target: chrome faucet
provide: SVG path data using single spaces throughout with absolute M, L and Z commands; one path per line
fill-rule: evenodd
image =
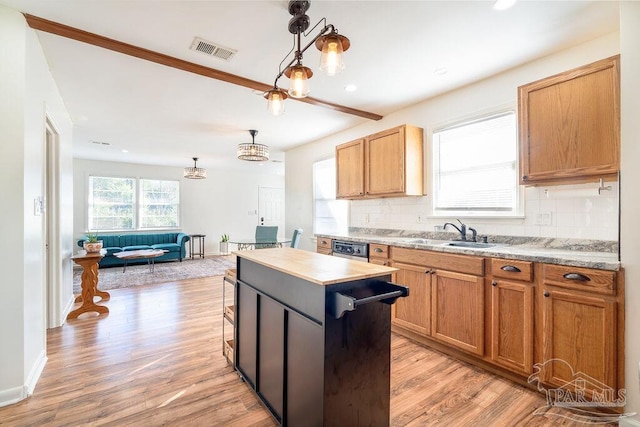
M 446 222 L 443 227 L 445 231 L 447 229 L 445 228 L 449 225 L 453 226 L 460 234 L 460 240 L 465 241 L 466 241 L 466 225 L 463 223 L 458 219 L 456 220 L 460 223 L 460 227 L 456 226 L 456 225 L 452 223 Z M 474 240 L 475 242 L 475 238 L 476 234 L 474 229 Z

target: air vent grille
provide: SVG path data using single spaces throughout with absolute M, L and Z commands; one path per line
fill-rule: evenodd
M 200 52 L 209 56 L 215 57 L 226 61 L 230 61 L 237 52 L 237 50 L 231 49 L 209 41 L 196 37 L 193 42 L 191 46 L 191 50 L 195 51 Z

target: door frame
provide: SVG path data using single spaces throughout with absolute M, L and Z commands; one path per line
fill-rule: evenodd
M 60 196 L 59 192 L 60 172 L 60 160 L 59 133 L 58 128 L 50 115 L 45 113 L 43 136 L 44 145 L 43 168 L 43 187 L 42 191 L 43 197 L 42 221 L 43 233 L 43 279 L 46 328 L 52 328 L 62 325 L 61 312 L 61 286 L 60 229 Z

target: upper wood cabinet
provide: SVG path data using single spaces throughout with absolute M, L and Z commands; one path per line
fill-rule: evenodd
M 615 56 L 519 87 L 518 91 L 519 105 L 520 177 L 520 184 L 560 184 L 570 182 L 580 182 L 615 174 L 619 171 L 620 155 L 620 107 L 619 56 Z
M 361 139 L 340 145 L 336 147 L 337 189 L 337 198 L 352 199 L 368 197 L 415 196 L 423 195 L 423 129 L 412 126 L 404 125 L 367 136 Z
M 354 198 L 363 197 L 365 192 L 364 177 L 365 159 L 364 155 L 365 151 L 365 139 L 359 139 L 354 141 L 340 145 L 336 147 L 336 180 L 337 198 Z

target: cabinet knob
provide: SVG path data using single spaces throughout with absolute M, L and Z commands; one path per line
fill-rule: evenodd
M 547 291 L 546 290 L 543 294 L 544 297 L 549 297 L 550 295 L 551 294 Z
M 492 281 L 491 285 L 495 287 L 495 285 L 496 287 L 498 283 L 496 281 Z
M 524 181 L 528 180 L 528 176 L 524 176 L 522 177 L 523 181 Z

